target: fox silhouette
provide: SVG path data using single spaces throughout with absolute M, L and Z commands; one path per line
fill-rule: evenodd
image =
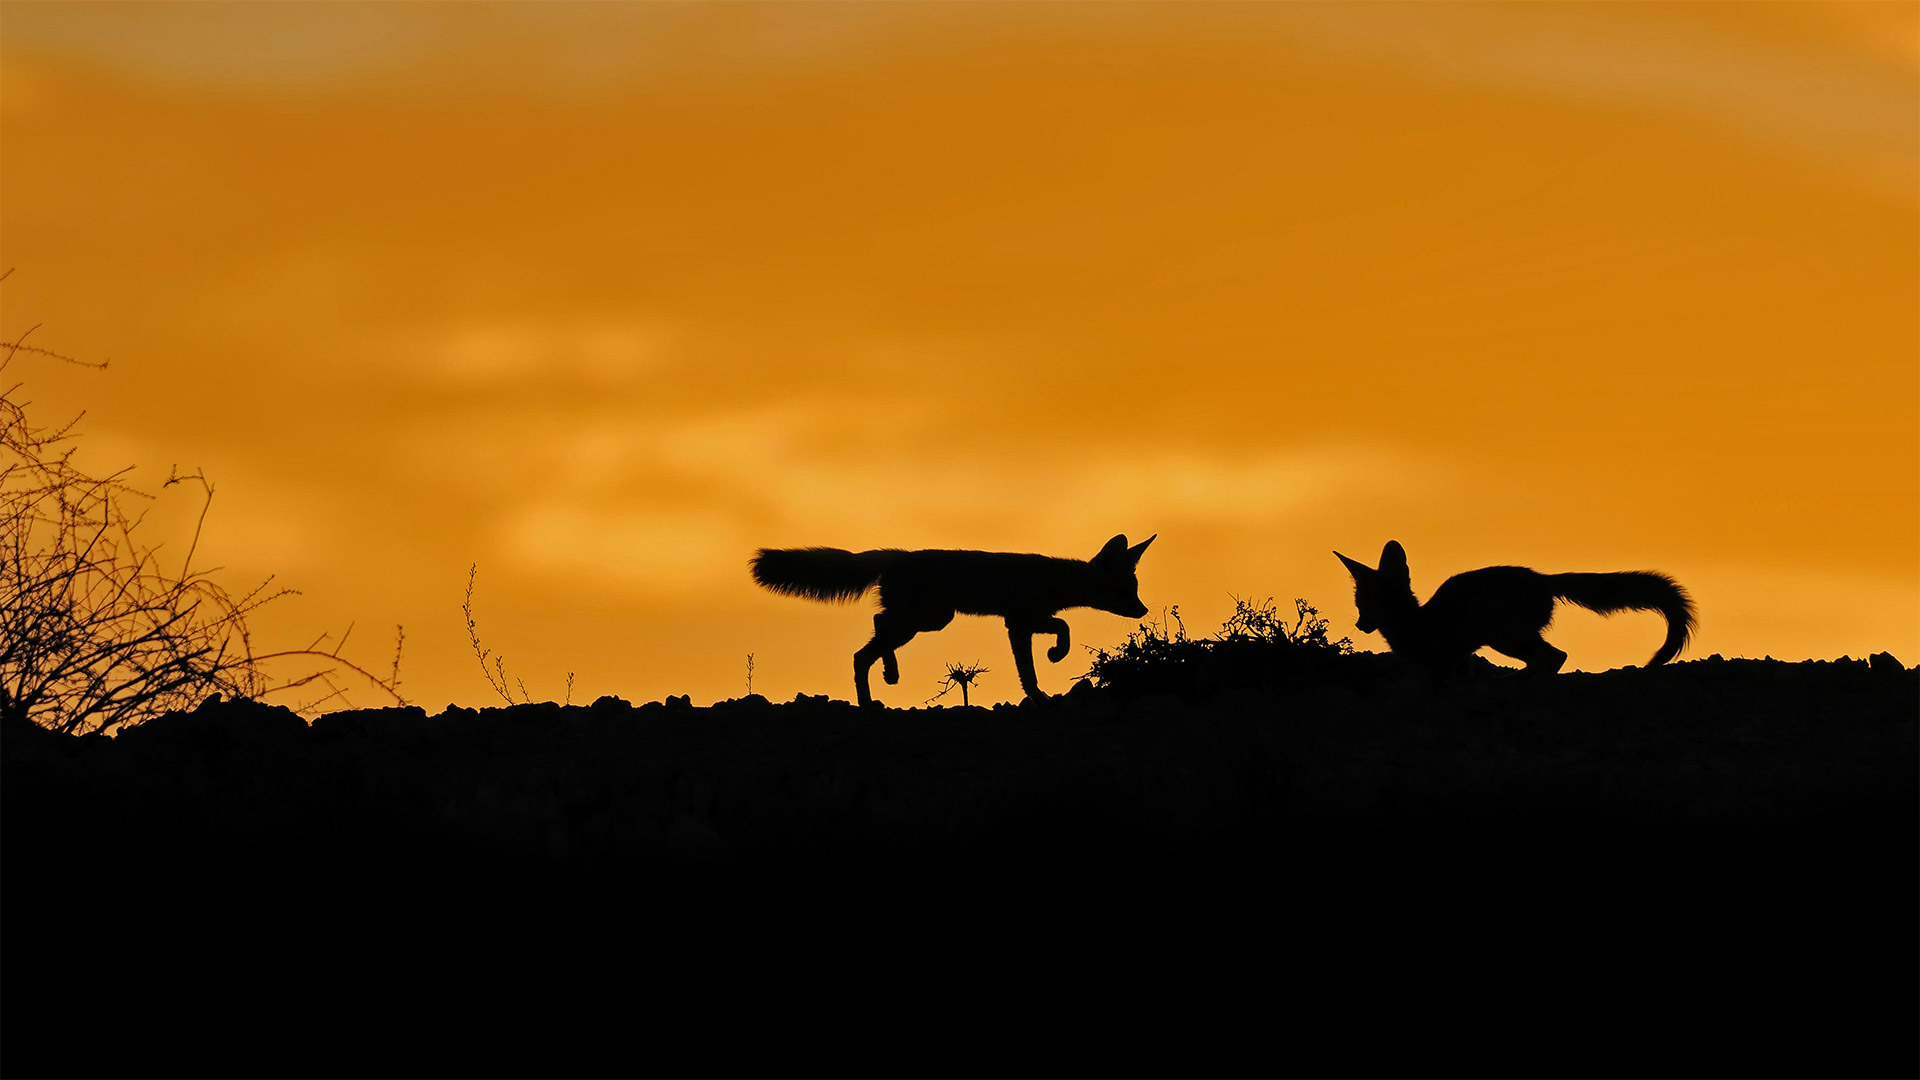
M 1051 633 L 1057 639 L 1046 655 L 1050 663 L 1063 661 L 1070 647 L 1069 626 L 1056 613 L 1069 608 L 1092 608 L 1131 618 L 1144 617 L 1148 608 L 1138 599 L 1137 563 L 1157 535 L 1129 548 L 1125 534 L 1113 536 L 1090 561 L 1033 554 L 938 549 L 918 550 L 884 549 L 855 552 L 834 548 L 762 549 L 749 561 L 753 580 L 776 593 L 828 602 L 850 602 L 877 585 L 881 609 L 874 617 L 874 636 L 853 655 L 854 679 L 859 705 L 873 706 L 868 674 L 875 659 L 883 659 L 883 677 L 890 686 L 899 680 L 896 650 L 920 633 L 944 629 L 958 613 L 1004 618 L 1022 688 L 1031 698 L 1046 698 L 1037 683 L 1031 645 L 1035 633 Z
M 1558 673 L 1568 655 L 1547 642 L 1541 633 L 1552 621 L 1556 601 L 1567 601 L 1604 615 L 1625 610 L 1659 611 L 1667 621 L 1667 637 L 1647 666 L 1657 666 L 1674 658 L 1686 645 L 1696 625 L 1695 607 L 1686 591 L 1672 577 L 1653 571 L 1543 574 L 1521 566 L 1494 566 L 1460 573 L 1443 582 L 1424 605 L 1417 602 L 1411 587 L 1405 551 L 1397 541 L 1388 541 L 1376 569 L 1334 551 L 1355 579 L 1356 627 L 1365 634 L 1379 630 L 1393 652 L 1438 671 L 1459 664 L 1483 646 L 1524 662 L 1529 672 Z

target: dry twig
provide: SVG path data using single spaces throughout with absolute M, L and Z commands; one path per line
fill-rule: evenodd
M 317 647 L 256 653 L 246 620 L 255 610 L 294 591 L 284 588 L 269 591 L 272 577 L 237 598 L 192 563 L 214 487 L 202 474 L 172 474 L 161 486 L 197 479 L 207 495 L 179 574 L 169 574 L 157 565 L 158 546 L 137 535 L 145 513 L 129 513 L 127 503 L 153 498 L 128 484 L 131 467 L 97 477 L 73 464 L 76 418 L 56 427 L 37 427 L 30 421 L 19 383 L 0 384 L 0 560 L 0 718 L 74 734 L 120 729 L 174 709 L 192 708 L 214 692 L 236 698 L 258 698 L 318 683 L 331 691 L 304 710 L 345 695 L 333 676 L 348 671 L 398 698 L 397 658 L 392 679 L 383 680 L 340 656 Z M 106 367 L 24 345 L 24 332 L 0 355 L 0 376 L 22 351 L 97 369 Z M 267 671 L 297 660 L 320 662 L 317 668 L 276 680 Z

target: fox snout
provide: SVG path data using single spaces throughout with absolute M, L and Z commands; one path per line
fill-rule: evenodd
M 1136 600 L 1134 606 L 1136 610 L 1133 610 L 1121 613 L 1126 617 L 1135 618 L 1142 618 L 1147 614 L 1148 610 L 1145 604 Z

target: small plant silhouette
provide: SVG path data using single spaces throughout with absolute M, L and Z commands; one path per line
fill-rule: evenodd
M 755 658 L 753 653 L 746 654 L 746 692 L 749 697 L 753 694 L 752 685 Z
M 477 576 L 477 562 L 470 566 L 469 579 L 462 608 L 472 646 L 478 658 L 483 674 L 491 688 L 510 706 L 518 703 L 513 698 L 504 664 L 504 655 L 493 656 L 494 665 L 490 669 L 487 663 L 491 650 L 482 647 L 477 632 L 477 626 L 472 607 L 472 599 Z M 527 697 L 523 681 L 520 685 L 523 698 Z
M 391 671 L 387 685 L 397 698 L 399 697 L 400 677 L 400 667 L 404 644 L 404 627 L 397 625 L 395 651 Z
M 513 675 L 510 682 L 504 663 L 504 655 L 495 655 L 481 644 L 473 611 L 473 596 L 477 575 L 477 562 L 470 565 L 469 578 L 462 608 L 471 645 L 479 661 L 483 674 L 490 686 L 508 706 L 532 703 L 532 698 L 522 678 Z M 570 704 L 575 672 L 566 672 L 565 704 Z M 518 687 L 520 697 L 516 701 L 511 688 Z M 488 667 L 489 656 L 494 663 Z
M 948 665 L 947 673 L 940 685 L 942 689 L 927 701 L 930 703 L 943 697 L 956 686 L 961 689 L 964 707 L 969 705 L 969 689 L 976 679 L 990 670 L 976 664 L 970 665 L 954 663 Z

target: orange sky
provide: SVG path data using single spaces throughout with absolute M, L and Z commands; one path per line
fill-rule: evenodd
M 404 693 L 423 706 L 489 703 L 459 612 L 469 563 L 480 563 L 480 632 L 538 698 L 595 695 L 737 697 L 753 652 L 756 692 L 850 695 L 849 656 L 871 629 L 867 608 L 808 604 L 757 590 L 744 568 L 756 546 L 962 546 L 1089 556 L 1113 533 L 1160 537 L 1141 565 L 1141 599 L 1211 631 L 1239 596 L 1308 597 L 1352 634 L 1351 586 L 1332 549 L 1371 558 L 1388 538 L 1405 543 L 1421 597 L 1454 572 L 1502 562 L 1553 571 L 1660 568 L 1689 586 L 1702 611 L 1694 655 L 1920 657 L 1920 8 L 1912 4 L 1411 5 L 901 4 L 148 5 L 0 5 L 0 265 L 0 332 L 114 364 L 104 375 L 16 361 L 41 420 L 89 409 L 82 450 L 96 466 L 136 463 L 153 488 L 173 463 L 203 467 L 219 487 L 199 556 L 240 588 L 269 573 L 299 590 L 256 623 L 277 644 L 358 623 L 347 653 L 383 669 L 405 623 Z M 905 648 L 894 705 L 924 700 L 949 661 L 985 663 L 976 701 L 1018 696 L 1002 629 L 966 618 Z M 1658 618 L 1569 612 L 1549 635 L 1585 671 L 1645 661 L 1663 636 Z M 181 549 L 198 505 L 173 488 L 149 525 Z M 1117 642 L 1125 619 L 1069 613 L 1078 644 Z M 1086 668 L 1079 649 L 1040 680 L 1059 691 Z

